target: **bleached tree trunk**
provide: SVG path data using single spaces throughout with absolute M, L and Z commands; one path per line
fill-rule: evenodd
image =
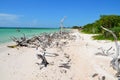
M 63 23 L 66 17 L 63 17 L 60 22 L 60 32 L 62 36 L 62 30 L 64 26 L 63 27 Z
M 119 55 L 119 46 L 117 41 L 117 37 L 112 31 L 108 29 L 103 27 L 102 25 L 101 28 L 109 32 L 113 35 L 116 48 L 116 56 L 113 58 L 117 58 Z
M 111 64 L 114 70 L 115 69 L 117 71 L 117 75 L 115 76 L 120 76 L 120 59 L 119 46 L 117 41 L 117 37 L 112 31 L 108 29 L 103 27 L 102 25 L 101 28 L 107 31 L 113 35 L 116 48 L 116 52 L 115 55 L 111 61 Z

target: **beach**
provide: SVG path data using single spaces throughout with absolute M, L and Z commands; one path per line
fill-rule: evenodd
M 112 59 L 112 55 L 108 56 L 98 55 L 95 53 L 102 52 L 100 48 L 102 48 L 106 50 L 112 47 L 111 52 L 115 53 L 115 46 L 114 42 L 102 40 L 101 41 L 95 40 L 92 39 L 92 35 L 90 34 L 84 34 L 80 32 L 77 30 L 73 30 L 73 33 L 70 34 L 76 36 L 75 40 L 68 40 L 68 44 L 64 46 L 62 46 L 62 49 L 54 47 L 55 48 L 48 48 L 47 47 L 46 52 L 50 53 L 46 57 L 46 58 L 49 63 L 47 67 L 44 67 L 39 64 L 41 61 L 42 60 L 37 58 L 37 54 L 41 54 L 40 49 L 24 47 L 10 48 L 7 47 L 7 46 L 16 44 L 12 42 L 5 44 L 0 45 L 0 80 L 102 80 L 101 78 L 105 77 L 105 80 L 117 80 L 116 76 L 115 78 L 116 71 L 111 67 L 110 66 L 110 62 Z M 67 66 L 68 67 L 63 67 L 62 64 L 66 64 Z M 57 56 L 49 56 L 53 54 L 57 54 Z

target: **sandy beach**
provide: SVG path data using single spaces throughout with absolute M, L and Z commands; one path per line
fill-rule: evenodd
M 46 58 L 49 63 L 50 64 L 46 67 L 42 67 L 42 65 L 37 64 L 41 62 L 41 61 L 42 60 L 37 58 L 37 54 L 41 54 L 40 51 L 40 49 L 23 47 L 14 48 L 10 48 L 6 47 L 9 45 L 13 45 L 15 43 L 3 44 L 5 45 L 0 45 L 0 80 L 103 80 L 99 78 L 105 77 L 105 80 L 117 80 L 117 78 L 115 76 L 116 71 L 111 68 L 113 67 L 110 67 L 110 62 L 112 59 L 112 55 L 108 56 L 96 55 L 96 53 L 101 52 L 103 52 L 99 49 L 102 48 L 106 50 L 112 47 L 111 52 L 115 52 L 115 47 L 114 42 L 101 40 L 103 41 L 93 40 L 91 36 L 91 34 L 86 34 L 80 33 L 76 30 L 73 30 L 75 31 L 71 34 L 76 36 L 76 39 L 73 41 L 67 41 L 70 42 L 66 45 L 61 48 L 63 49 L 53 48 L 48 48 L 46 52 L 50 53 L 46 57 Z M 62 67 L 61 65 L 67 63 L 67 68 Z M 55 53 L 56 54 L 58 54 L 58 56 L 49 56 Z

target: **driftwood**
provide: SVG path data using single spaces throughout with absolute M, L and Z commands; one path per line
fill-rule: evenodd
M 61 19 L 60 26 L 60 32 L 62 36 L 62 30 L 64 26 L 63 27 L 63 23 L 66 17 L 65 17 Z
M 120 59 L 119 46 L 118 44 L 116 35 L 110 30 L 105 28 L 102 26 L 101 27 L 101 28 L 109 32 L 113 35 L 116 48 L 116 51 L 115 55 L 111 61 L 111 65 L 113 69 L 117 71 L 116 76 L 119 77 L 120 75 Z
M 94 55 L 98 55 L 107 56 L 115 54 L 110 52 L 110 51 L 112 48 L 111 46 L 110 48 L 106 50 L 101 47 L 97 49 L 101 50 L 101 52 L 94 53 L 96 54 Z
M 44 50 L 46 49 L 44 48 L 52 47 L 50 48 L 54 47 L 58 47 L 59 48 L 67 44 L 68 44 L 68 40 L 75 40 L 76 37 L 72 35 L 69 34 L 72 33 L 67 31 L 63 31 L 61 32 L 57 32 L 49 34 L 48 33 L 44 33 L 38 36 L 35 36 L 30 39 L 27 39 L 25 35 L 25 34 L 23 34 L 24 36 L 19 39 L 13 36 L 13 37 L 10 38 L 15 42 L 16 42 L 16 46 L 21 46 L 30 47 L 38 49 L 38 47 L 40 47 Z M 59 41 L 62 39 L 66 40 L 63 42 Z M 62 32 L 62 37 L 61 35 Z
M 93 78 L 99 75 L 97 74 L 99 73 L 94 73 L 92 76 Z
M 92 78 L 97 77 L 98 77 L 98 80 L 105 80 L 107 78 L 105 76 L 101 76 L 97 73 L 96 73 L 92 75 Z
M 105 76 L 102 76 L 98 77 L 98 80 L 105 80 L 107 78 Z
M 24 32 L 23 34 L 24 36 L 19 39 L 18 39 L 15 37 L 14 36 L 10 38 L 15 42 L 16 42 L 17 46 L 28 46 L 26 40 L 27 42 Z
M 16 45 L 10 45 L 12 46 L 8 46 L 6 47 L 12 48 L 16 48 L 18 46 Z
M 69 43 L 68 41 L 73 40 L 74 40 L 77 38 L 73 35 L 71 35 L 71 32 L 67 31 L 63 31 L 61 32 L 57 32 L 49 34 L 47 33 L 40 34 L 39 36 L 35 36 L 29 39 L 26 38 L 25 35 L 19 39 L 15 37 L 11 37 L 11 38 L 15 43 L 16 41 L 16 46 L 19 46 L 17 47 L 22 46 L 20 47 L 24 46 L 25 47 L 36 48 L 36 50 L 39 50 L 40 48 L 40 52 L 44 54 L 43 55 L 39 54 L 37 54 L 38 59 L 39 59 L 43 60 L 39 63 L 39 62 L 35 64 L 42 65 L 41 67 L 40 65 L 40 69 L 44 68 L 42 67 L 47 67 L 49 63 L 51 62 L 47 61 L 46 57 L 54 57 L 59 56 L 58 54 L 54 53 L 49 53 L 47 52 L 47 48 L 56 48 L 61 49 L 59 50 L 63 52 L 63 47 Z M 68 60 L 68 61 L 60 65 L 59 67 L 69 69 L 71 67 L 69 63 L 71 60 L 69 55 L 65 54 L 65 58 L 69 59 Z M 62 37 L 61 35 L 62 33 Z
M 42 59 L 41 65 L 44 65 L 46 68 L 48 64 L 49 64 L 46 58 L 45 59 L 45 54 L 47 53 L 42 54 L 44 55 L 38 54 L 37 55 L 38 59 Z
M 70 69 L 71 66 L 69 66 L 69 63 L 64 63 L 59 66 L 59 67 L 63 68 Z

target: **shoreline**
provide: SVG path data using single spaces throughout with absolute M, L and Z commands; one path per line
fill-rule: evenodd
M 80 33 L 76 30 L 73 30 L 75 31 L 71 34 L 76 36 L 76 39 L 72 41 L 69 40 L 67 45 L 63 46 L 62 49 L 58 48 L 47 48 L 48 56 L 46 56 L 47 61 L 50 63 L 47 67 L 42 67 L 44 68 L 40 69 L 41 66 L 36 64 L 36 63 L 40 63 L 42 61 L 39 59 L 37 59 L 37 54 L 41 54 L 40 49 L 39 47 L 37 51 L 36 48 L 28 48 L 24 47 L 16 48 L 8 48 L 4 46 L 8 44 L 4 44 L 2 48 L 1 44 L 0 51 L 1 51 L 0 58 L 0 63 L 1 61 L 0 68 L 0 79 L 3 80 L 45 80 L 49 79 L 50 80 L 92 80 L 97 80 L 99 77 L 104 76 L 106 77 L 106 80 L 117 80 L 114 75 L 115 75 L 116 72 L 110 67 L 110 60 L 112 59 L 111 56 L 107 56 L 95 55 L 95 53 L 102 51 L 97 48 L 103 47 L 101 48 L 106 49 L 107 49 L 111 47 L 111 45 L 113 49 L 112 50 L 115 48 L 114 43 L 115 42 L 110 42 L 93 40 L 91 39 L 91 35 L 87 34 Z M 67 62 L 69 62 L 68 64 L 69 68 L 59 67 L 63 64 Z M 55 57 L 49 56 L 54 53 L 59 55 Z M 92 77 L 95 73 L 99 75 L 96 75 L 98 76 Z M 14 43 L 9 43 L 9 44 L 13 44 Z
M 18 38 L 23 36 L 24 33 L 26 37 L 30 38 L 34 36 L 34 35 L 38 35 L 44 33 L 51 33 L 59 31 L 59 29 L 57 28 L 51 29 L 53 28 L 50 29 L 46 28 L 42 29 L 44 28 L 40 29 L 42 28 L 37 29 L 36 27 L 36 29 L 28 28 L 19 28 L 21 29 L 15 28 L 0 28 L 0 32 L 1 36 L 0 34 L 1 39 L 0 40 L 0 44 L 12 41 L 10 37 L 14 37 L 13 36 Z

